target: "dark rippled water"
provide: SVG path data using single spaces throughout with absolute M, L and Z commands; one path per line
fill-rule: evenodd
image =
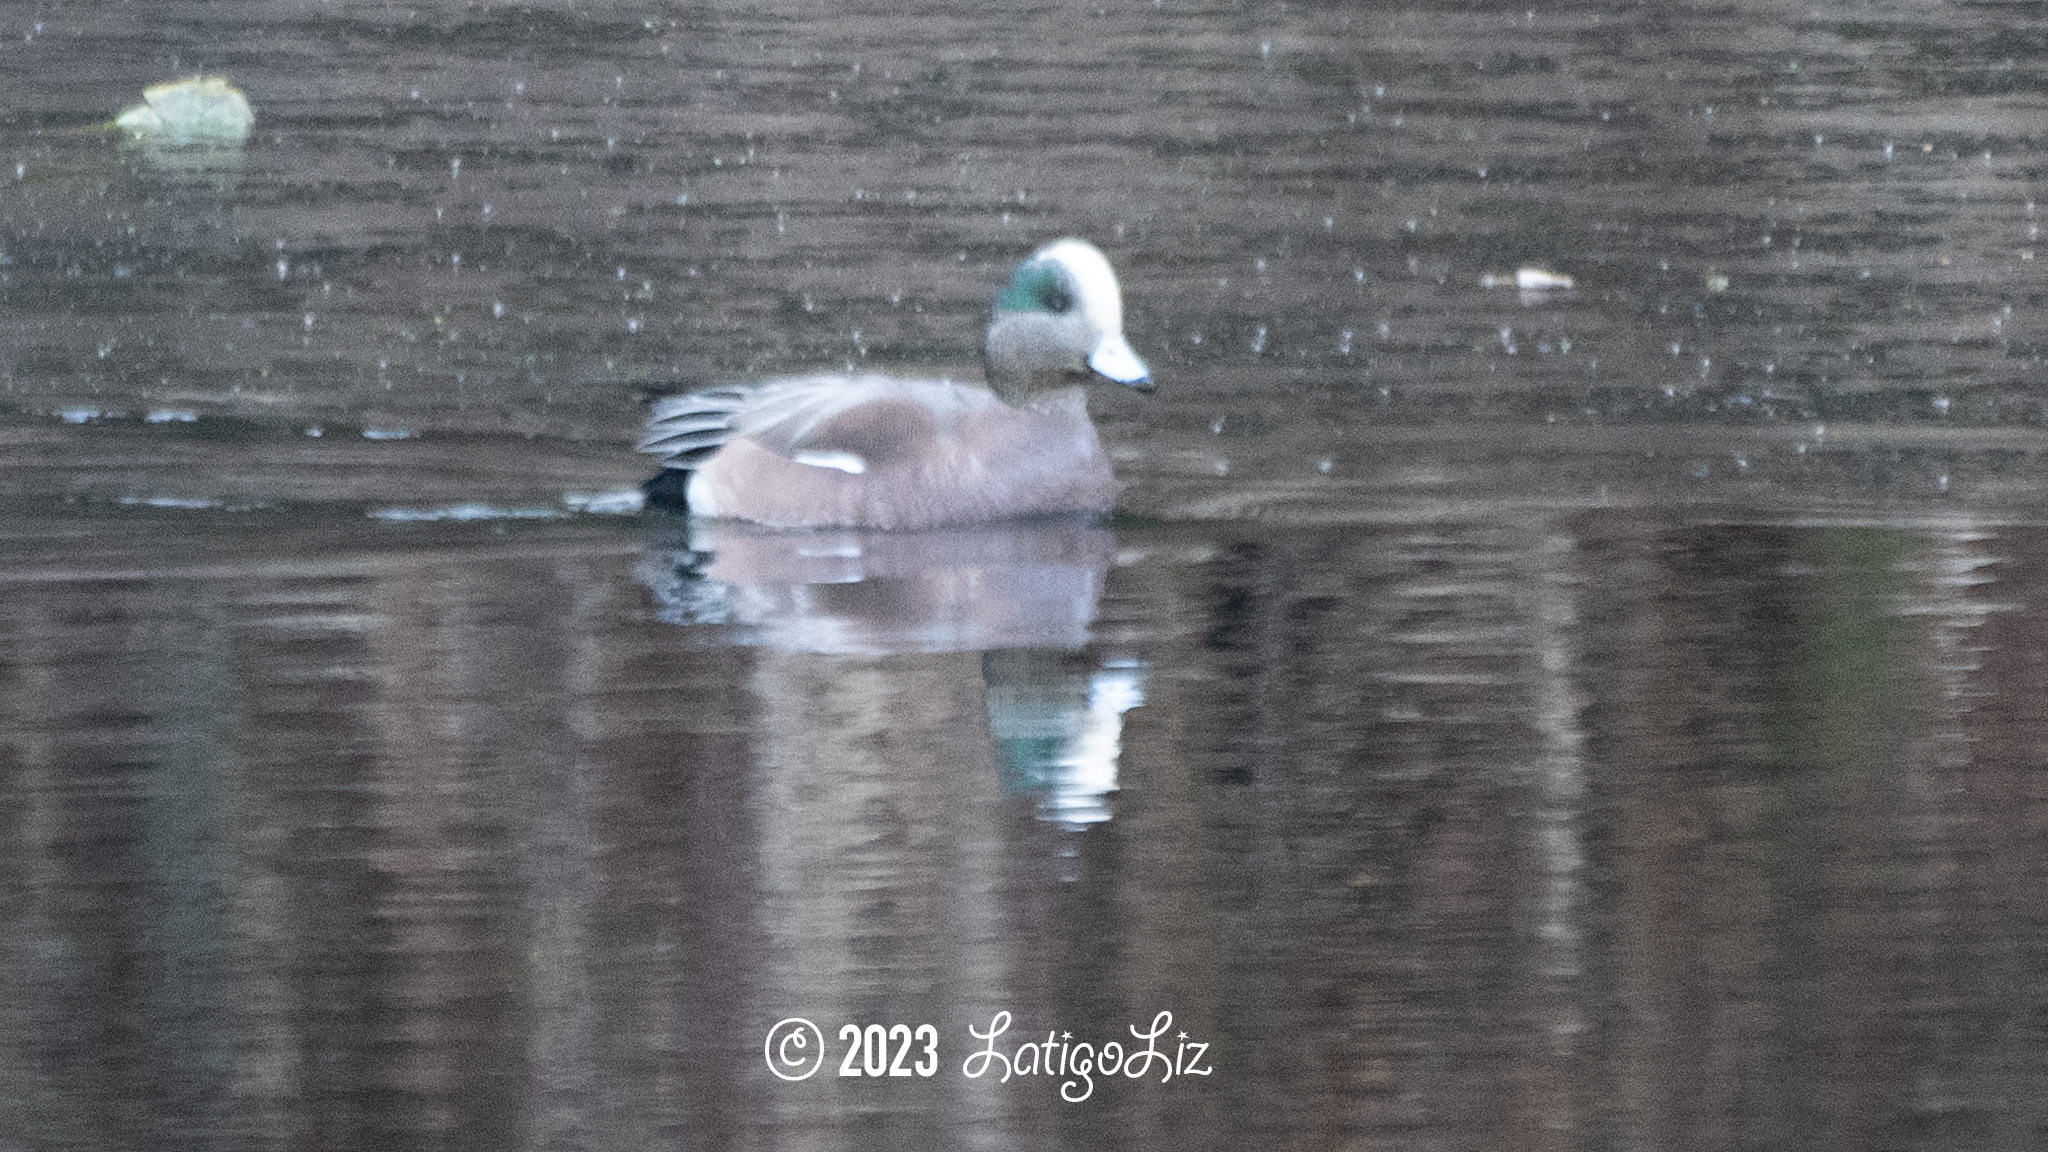
M 0 5 L 0 1141 L 0 1148 L 2033 1148 L 2048 1122 L 2043 640 L 2048 564 L 2038 213 L 2048 24 L 2030 4 L 1366 6 L 1330 3 L 408 5 Z M 841 365 L 972 375 L 988 302 L 1014 259 L 1061 234 L 1101 243 L 1124 278 L 1129 333 L 1161 387 L 1096 405 L 1125 490 L 1118 517 L 923 534 L 779 536 L 618 511 L 644 467 L 629 451 L 648 393 Z M 151 83 L 201 71 L 232 76 L 258 112 L 246 145 L 196 150 L 124 143 L 100 127 Z M 1507 287 L 1521 268 L 1572 277 L 1570 290 Z

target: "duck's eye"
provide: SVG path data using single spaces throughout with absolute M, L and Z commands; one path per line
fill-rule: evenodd
M 1064 313 L 1070 310 L 1074 303 L 1071 293 L 1056 280 L 1045 285 L 1039 292 L 1039 299 L 1043 307 L 1054 313 Z

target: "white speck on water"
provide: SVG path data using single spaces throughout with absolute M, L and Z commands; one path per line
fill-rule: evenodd
M 388 441 L 403 440 L 412 438 L 416 435 L 412 430 L 403 428 L 366 428 L 362 429 L 363 438 L 375 441 Z
M 1266 343 L 1267 327 L 1259 326 L 1251 344 L 1251 350 L 1254 355 L 1262 353 Z

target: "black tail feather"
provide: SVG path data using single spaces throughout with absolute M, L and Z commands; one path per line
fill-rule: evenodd
M 688 469 L 664 468 L 642 484 L 646 499 L 646 506 L 676 513 L 688 512 L 687 488 L 691 473 Z

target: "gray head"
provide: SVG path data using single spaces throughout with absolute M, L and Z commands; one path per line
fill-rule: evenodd
M 1042 248 L 1017 267 L 1008 286 L 998 296 L 986 340 L 987 377 L 993 390 L 1010 404 L 1026 403 L 1034 392 L 1069 386 L 1079 377 L 1098 376 L 1148 392 L 1153 388 L 1148 370 L 1126 342 L 1121 325 L 1121 290 L 1108 260 L 1095 246 L 1079 239 L 1061 239 Z

